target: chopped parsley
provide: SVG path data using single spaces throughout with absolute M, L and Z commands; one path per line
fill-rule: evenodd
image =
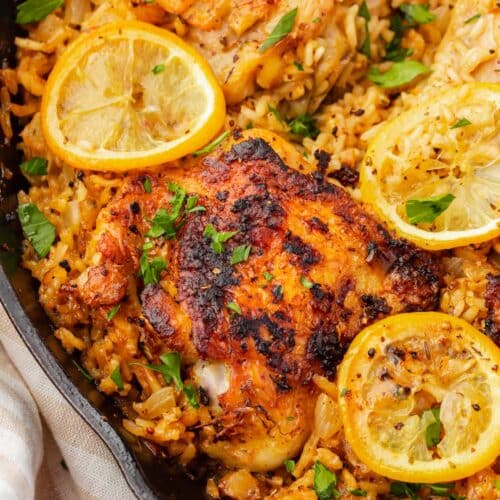
M 294 61 L 293 63 L 296 68 L 300 71 L 304 71 L 304 68 L 302 64 L 297 61 Z
M 148 250 L 143 251 L 139 261 L 140 267 L 140 275 L 142 278 L 145 286 L 152 284 L 158 284 L 160 275 L 162 271 L 166 269 L 167 265 L 166 261 L 163 257 L 159 256 L 155 257 L 149 261 Z
M 112 320 L 117 313 L 120 308 L 120 304 L 116 304 L 107 314 L 107 320 L 110 321 Z
M 437 16 L 430 12 L 428 6 L 420 4 L 412 4 L 404 3 L 399 8 L 399 12 L 390 18 L 390 30 L 394 32 L 393 38 L 386 46 L 384 59 L 392 61 L 400 62 L 413 53 L 412 49 L 401 47 L 402 40 L 404 35 L 407 30 L 416 26 L 426 24 L 435 20 Z
M 344 387 L 340 392 L 340 397 L 343 397 L 347 394 L 348 390 L 348 389 Z
M 429 410 L 424 411 L 422 416 L 424 420 L 432 422 L 427 426 L 425 434 L 426 444 L 428 448 L 432 448 L 436 446 L 441 440 L 440 436 L 441 432 L 440 409 L 441 408 L 437 407 Z
M 200 211 L 205 211 L 204 207 L 197 205 L 198 196 L 191 196 L 186 199 L 187 192 L 175 183 L 169 183 L 169 189 L 174 195 L 171 201 L 171 206 L 170 210 L 163 208 L 159 209 L 152 220 L 152 224 L 145 236 L 156 238 L 162 236 L 167 239 L 175 238 L 178 232 L 185 222 L 185 215 Z
M 390 491 L 393 496 L 410 498 L 410 500 L 420 500 L 420 495 L 417 493 L 424 488 L 430 489 L 433 494 L 443 497 L 449 498 L 452 500 L 465 500 L 465 497 L 457 495 L 451 491 L 455 487 L 455 483 L 437 483 L 433 484 L 419 483 L 406 483 L 398 481 L 393 481 L 390 486 Z
M 196 157 L 199 156 L 210 153 L 212 151 L 228 137 L 230 132 L 226 131 L 222 133 L 219 136 L 206 146 L 203 148 L 192 153 L 192 156 Z
M 454 129 L 464 127 L 470 125 L 471 123 L 467 118 L 463 118 L 459 120 L 458 120 L 454 125 L 450 127 L 450 129 Z
M 111 379 L 115 384 L 119 390 L 123 390 L 124 386 L 120 368 L 120 365 L 117 365 L 113 371 L 110 376 Z
M 288 459 L 284 461 L 284 462 L 285 469 L 290 473 L 294 471 L 295 465 L 296 465 L 294 460 Z
M 416 4 L 410 4 L 405 3 L 399 6 L 399 8 L 404 14 L 405 18 L 408 22 L 410 26 L 421 25 L 429 23 L 436 19 L 436 15 L 430 12 L 428 5 Z
M 174 382 L 177 389 L 184 392 L 189 402 L 193 407 L 197 408 L 199 407 L 196 388 L 190 385 L 184 385 L 182 380 L 180 371 L 181 367 L 180 356 L 178 352 L 168 352 L 170 353 L 165 353 L 160 356 L 160 360 L 162 364 L 150 364 L 146 365 L 139 363 L 130 363 L 130 365 L 134 365 L 149 369 L 161 373 L 166 383 L 170 384 Z
M 239 246 L 234 248 L 232 254 L 230 262 L 231 265 L 235 265 L 242 262 L 246 261 L 248 259 L 252 249 L 251 245 L 241 245 Z
M 307 113 L 303 113 L 295 118 L 287 121 L 287 123 L 290 128 L 291 133 L 305 137 L 311 137 L 312 139 L 316 139 L 320 132 L 315 124 L 315 120 L 313 116 Z
M 20 166 L 21 170 L 24 174 L 32 176 L 40 176 L 47 175 L 47 167 L 48 161 L 44 158 L 38 157 L 34 157 L 29 160 L 24 162 Z
M 52 12 L 64 4 L 64 0 L 27 0 L 17 6 L 16 24 L 26 24 L 43 20 Z
M 207 224 L 204 230 L 203 235 L 204 237 L 208 237 L 212 240 L 211 247 L 213 251 L 217 254 L 223 253 L 224 249 L 224 243 L 232 237 L 238 233 L 238 231 L 224 232 L 218 232 L 212 224 Z
M 317 17 L 313 19 L 312 22 L 316 24 L 321 22 L 321 17 Z
M 337 480 L 335 475 L 320 462 L 316 461 L 313 466 L 314 478 L 314 489 L 319 500 L 329 500 L 333 498 L 339 498 L 340 494 L 336 488 Z
M 396 88 L 411 82 L 417 77 L 428 73 L 431 71 L 428 67 L 417 61 L 408 60 L 408 61 L 395 62 L 388 71 L 381 73 L 379 69 L 375 67 L 371 68 L 368 74 L 368 78 L 374 83 L 382 88 L 389 89 Z
M 281 18 L 273 29 L 268 37 L 259 49 L 259 52 L 263 53 L 269 48 L 273 46 L 280 41 L 292 31 L 298 11 L 298 8 L 295 8 L 290 11 L 281 17 Z
M 93 377 L 81 366 L 80 367 L 79 363 L 74 360 L 72 360 L 73 363 L 79 372 L 89 381 L 93 381 Z
M 411 199 L 406 202 L 406 214 L 410 223 L 414 224 L 422 222 L 431 223 L 448 208 L 455 198 L 455 195 L 449 194 L 440 195 L 423 199 Z
M 17 211 L 22 228 L 24 234 L 33 247 L 35 251 L 40 258 L 46 257 L 56 237 L 56 232 L 55 228 L 38 208 L 34 203 L 26 203 L 18 206 Z
M 349 492 L 351 495 L 358 496 L 362 497 L 367 496 L 367 491 L 363 489 L 358 488 L 356 489 L 349 490 Z
M 468 18 L 464 23 L 464 24 L 468 24 L 473 22 L 477 20 L 482 16 L 480 15 L 482 14 L 478 13 Z
M 500 480 L 495 478 L 494 481 L 494 486 L 496 490 L 500 490 Z
M 147 176 L 143 182 L 143 185 L 144 189 L 148 194 L 152 193 L 152 186 L 151 179 L 148 177 Z
M 184 393 L 186 396 L 191 406 L 195 408 L 199 408 L 199 405 L 197 391 L 196 387 L 192 385 L 184 385 Z
M 274 276 L 270 273 L 266 271 L 262 273 L 264 274 L 263 275 L 264 279 L 268 282 L 272 281 L 274 278 Z
M 301 276 L 300 281 L 302 286 L 308 289 L 311 289 L 314 285 L 314 283 L 303 276 Z
M 237 314 L 240 315 L 242 314 L 242 311 L 240 307 L 237 303 L 233 301 L 234 302 L 229 302 L 226 306 L 228 309 Z
M 158 74 L 164 72 L 165 70 L 165 65 L 163 64 L 158 64 L 153 67 L 152 71 L 154 74 Z
M 371 44 L 369 30 L 369 23 L 371 16 L 367 5 L 365 0 L 363 0 L 359 8 L 358 12 L 358 16 L 359 16 L 365 19 L 365 37 L 363 42 L 359 50 L 363 54 L 367 57 L 371 59 Z

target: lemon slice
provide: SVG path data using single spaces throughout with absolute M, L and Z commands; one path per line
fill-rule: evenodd
M 392 120 L 381 129 L 369 146 L 361 170 L 361 191 L 363 199 L 373 205 L 378 214 L 402 236 L 425 248 L 437 250 L 485 241 L 500 235 L 500 84 L 472 83 L 453 88 L 419 107 L 411 109 Z M 407 212 L 408 205 L 415 214 L 415 206 L 422 211 L 433 209 L 435 217 L 412 218 Z M 440 205 L 439 200 L 448 202 Z
M 340 406 L 347 440 L 358 457 L 375 472 L 396 480 L 427 483 L 452 481 L 469 476 L 494 462 L 500 452 L 500 349 L 487 337 L 462 320 L 442 313 L 430 312 L 401 314 L 389 317 L 366 328 L 353 341 L 339 369 L 338 382 L 340 393 Z
M 209 66 L 197 52 L 172 33 L 145 23 L 135 22 L 117 22 L 80 36 L 61 56 L 50 75 L 43 98 L 41 112 L 43 134 L 51 150 L 70 165 L 80 168 L 120 171 L 155 165 L 181 157 L 203 146 L 218 133 L 224 122 L 225 104 L 222 92 Z

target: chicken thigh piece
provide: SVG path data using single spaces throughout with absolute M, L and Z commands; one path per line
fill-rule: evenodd
M 148 174 L 153 188 L 149 194 L 143 187 L 144 174 L 129 175 L 111 203 L 100 213 L 93 238 L 93 264 L 78 278 L 78 292 L 82 301 L 93 308 L 123 301 L 133 281 L 140 294 L 147 349 L 154 358 L 167 351 L 180 352 L 184 371 L 206 394 L 214 421 L 200 432 L 201 448 L 228 465 L 259 471 L 271 470 L 298 453 L 309 433 L 314 410 L 316 390 L 312 379 L 316 373 L 332 378 L 350 341 L 365 325 L 391 313 L 435 309 L 438 304 L 440 270 L 435 256 L 393 236 L 341 188 L 324 181 L 321 175 L 300 172 L 311 170 L 292 146 L 273 134 L 250 130 L 224 151 L 169 167 L 156 174 Z M 158 210 L 173 211 L 174 182 L 204 208 L 184 216 L 174 237 L 145 237 Z M 138 275 L 144 241 L 151 241 L 148 259 L 162 255 L 168 263 L 158 283 L 144 286 Z

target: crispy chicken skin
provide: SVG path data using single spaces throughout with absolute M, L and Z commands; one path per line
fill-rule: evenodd
M 94 265 L 77 279 L 80 298 L 90 307 L 123 299 L 133 280 L 141 291 L 142 313 L 147 325 L 146 343 L 154 357 L 169 349 L 181 352 L 186 374 L 197 382 L 209 399 L 215 421 L 201 433 L 202 449 L 230 466 L 242 466 L 254 470 L 268 470 L 281 465 L 284 459 L 295 456 L 309 433 L 315 396 L 314 373 L 332 377 L 351 339 L 366 325 L 388 314 L 437 308 L 440 274 L 436 258 L 391 234 L 341 188 L 323 181 L 322 176 L 300 173 L 308 170 L 292 146 L 269 133 L 248 131 L 226 151 L 150 175 L 153 193 L 144 192 L 144 174 L 128 175 L 116 197 L 100 215 L 91 245 Z M 158 238 L 150 255 L 164 255 L 169 263 L 159 284 L 143 287 L 137 275 L 144 237 L 158 208 L 170 208 L 169 182 L 175 182 L 197 198 L 206 211 L 190 215 L 175 239 Z M 219 231 L 238 231 L 224 245 L 224 253 L 216 254 L 203 232 L 209 222 Z M 235 265 L 229 264 L 233 248 L 240 245 L 252 245 L 249 260 Z M 242 314 L 231 312 L 226 305 L 232 301 L 239 305 Z

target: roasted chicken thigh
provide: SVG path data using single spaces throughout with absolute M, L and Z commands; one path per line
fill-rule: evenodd
M 76 280 L 76 295 L 92 309 L 128 301 L 126 296 L 136 290 L 140 297 L 144 342 L 153 360 L 166 351 L 180 352 L 185 374 L 197 384 L 214 419 L 199 432 L 203 451 L 231 466 L 240 466 L 255 470 L 271 470 L 299 451 L 310 430 L 316 390 L 313 378 L 317 374 L 332 378 L 351 339 L 367 324 L 390 313 L 434 309 L 438 306 L 440 271 L 434 256 L 396 238 L 343 189 L 325 181 L 321 175 L 307 173 L 310 168 L 290 145 L 272 134 L 249 130 L 224 151 L 165 168 L 156 174 L 148 174 L 151 190 L 144 188 L 145 174 L 129 175 L 111 203 L 100 213 L 89 249 L 93 264 Z M 171 210 L 175 192 L 179 187 L 195 198 L 199 208 L 176 222 L 175 234 L 144 238 L 160 209 Z M 145 285 L 137 277 L 145 251 L 143 243 L 149 241 L 147 258 L 162 257 L 168 262 L 157 283 Z M 243 254 L 237 264 L 234 257 L 237 246 Z

